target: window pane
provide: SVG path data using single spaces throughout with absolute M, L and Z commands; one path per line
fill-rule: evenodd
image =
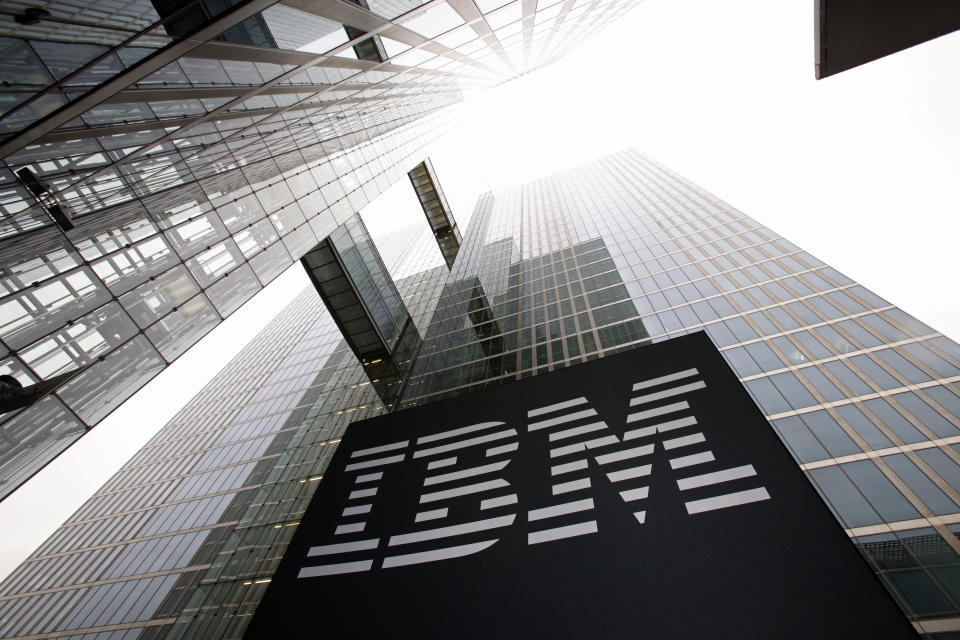
M 199 289 L 194 280 L 183 266 L 178 266 L 153 280 L 146 283 L 121 297 L 120 302 L 138 325 L 143 328 L 148 326 L 167 313 L 174 307 L 184 302 L 197 293 Z
M 816 400 L 806 389 L 792 372 L 783 372 L 770 377 L 770 379 L 777 388 L 783 395 L 794 409 L 798 409 L 818 404 Z
M 855 374 L 841 361 L 834 361 L 825 364 L 826 368 L 835 376 L 851 391 L 854 396 L 864 395 L 874 392 L 860 377 Z
M 845 331 L 850 334 L 862 345 L 867 348 L 879 345 L 881 342 L 872 334 L 861 326 L 854 320 L 842 320 L 837 325 Z
M 906 520 L 920 517 L 919 513 L 880 471 L 872 461 L 865 460 L 841 465 L 843 469 L 881 516 L 888 521 Z
M 893 442 L 888 439 L 879 428 L 862 413 L 858 408 L 853 405 L 843 405 L 835 408 L 841 416 L 874 450 L 881 449 L 893 446 Z
M 837 422 L 825 411 L 816 411 L 802 415 L 803 421 L 807 424 L 811 431 L 826 448 L 832 457 L 837 457 L 862 452 L 856 444 L 843 430 Z
M 160 371 L 164 364 L 160 356 L 144 336 L 137 336 L 117 350 L 109 354 L 104 361 L 98 363 L 63 386 L 57 391 L 57 395 L 84 420 L 89 423 L 93 423 L 101 419 Z
M 878 385 L 882 389 L 887 390 L 897 388 L 904 385 L 888 373 L 866 355 L 859 355 L 849 358 L 849 361 L 861 370 L 867 377 Z
M 960 466 L 943 451 L 938 448 L 919 449 L 917 453 L 931 468 L 952 487 L 956 490 L 960 492 Z
M 960 417 L 960 397 L 950 391 L 951 388 L 956 388 L 956 385 L 944 386 L 930 387 L 923 389 L 923 392 L 928 395 L 945 409 L 955 416 Z
M 767 378 L 753 380 L 745 383 L 745 386 L 751 394 L 764 413 L 768 415 L 772 415 L 791 410 L 790 406 Z
M 760 342 L 747 345 L 744 347 L 757 363 L 763 371 L 771 371 L 784 368 L 784 364 L 765 343 Z
M 927 427 L 940 437 L 948 437 L 960 434 L 960 429 L 953 425 L 939 413 L 934 410 L 913 393 L 904 393 L 891 396 L 897 401 L 905 407 L 911 414 L 917 418 Z
M 831 357 L 833 354 L 818 340 L 808 331 L 801 331 L 791 336 L 810 352 L 812 353 L 815 359 L 821 359 Z
M 788 336 L 782 336 L 781 337 L 773 338 L 772 341 L 789 360 L 793 364 L 804 364 L 810 361 L 807 357 L 792 341 Z
M 905 359 L 903 356 L 892 349 L 884 349 L 874 352 L 874 354 L 893 368 L 902 376 L 912 383 L 921 383 L 931 380 L 930 376 Z
M 743 347 L 737 347 L 721 352 L 727 361 L 740 378 L 757 374 L 762 371 Z
M 883 459 L 891 468 L 926 505 L 935 513 L 939 515 L 956 512 L 958 506 L 945 494 L 904 454 L 898 454 L 883 457 Z
M 801 374 L 823 395 L 827 402 L 837 401 L 846 398 L 846 395 L 839 390 L 824 374 L 815 367 L 808 367 L 801 370 Z
M 960 369 L 939 356 L 935 354 L 920 343 L 911 343 L 901 347 L 908 352 L 933 371 L 940 377 L 948 377 L 960 374 Z
M 875 524 L 883 522 L 863 496 L 843 472 L 839 466 L 831 466 L 810 471 L 809 474 L 813 479 L 828 503 L 838 516 L 846 528 L 850 528 Z
M 146 335 L 168 361 L 172 361 L 203 336 L 219 322 L 220 317 L 204 296 L 200 294 L 178 307 L 176 311 L 169 314 L 146 330 Z
M 926 573 L 921 570 L 912 570 L 891 572 L 884 574 L 893 584 L 906 600 L 910 608 L 917 614 L 930 614 L 952 610 L 952 606 Z
M 781 438 L 789 447 L 798 461 L 802 463 L 825 459 L 831 457 L 814 435 L 810 431 L 806 425 L 799 417 L 793 416 L 777 420 L 772 423 L 776 431 L 780 434 Z
M 924 435 L 919 432 L 911 423 L 898 412 L 893 409 L 885 400 L 877 398 L 865 401 L 864 405 L 874 413 L 881 421 L 886 426 L 890 429 L 906 443 L 910 443 L 919 442 L 927 439 Z

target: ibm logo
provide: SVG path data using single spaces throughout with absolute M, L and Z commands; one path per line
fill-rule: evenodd
M 300 579 L 422 564 L 476 554 L 497 544 L 506 529 L 524 521 L 528 546 L 599 533 L 589 467 L 596 464 L 641 528 L 647 521 L 646 503 L 650 494 L 654 452 L 659 446 L 666 454 L 667 465 L 657 469 L 658 481 L 675 482 L 681 497 L 688 491 L 716 486 L 715 495 L 683 500 L 689 516 L 771 499 L 767 489 L 757 481 L 753 488 L 729 492 L 724 483 L 758 476 L 751 464 L 704 473 L 697 466 L 717 461 L 707 438 L 684 396 L 707 387 L 696 368 L 634 383 L 622 436 L 617 435 L 583 396 L 528 410 L 522 426 L 495 421 L 478 423 L 422 437 L 351 451 L 345 471 L 353 479 L 332 537 L 336 542 L 311 547 L 307 553 L 309 565 L 298 571 Z M 378 490 L 403 463 L 417 465 L 423 476 L 416 513 L 408 523 L 408 530 L 381 537 L 366 531 L 368 519 L 377 507 Z M 543 460 L 543 474 L 549 474 L 552 498 L 548 503 L 521 509 L 517 491 L 503 476 L 519 451 L 521 431 L 545 438 L 549 460 Z

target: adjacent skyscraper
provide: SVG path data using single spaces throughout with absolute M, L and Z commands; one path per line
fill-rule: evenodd
M 550 1 L 494 0 L 343 0 L 211 2 L 156 2 L 123 3 L 28 3 L 0 16 L 0 64 L 5 82 L 0 110 L 0 371 L 26 388 L 73 371 L 78 373 L 31 406 L 0 406 L 0 498 L 6 495 L 136 391 L 261 288 L 424 158 L 423 150 L 457 115 L 449 109 L 467 91 L 487 87 L 551 61 L 637 3 L 633 0 Z
M 636 152 L 626 151 L 520 187 L 481 197 L 450 269 L 427 224 L 406 256 L 383 255 L 422 341 L 398 402 L 401 408 L 513 381 L 693 331 L 706 331 L 857 545 L 918 629 L 933 636 L 960 631 L 960 349 L 956 344 L 695 185 Z M 121 637 L 240 637 L 347 423 L 386 410 L 383 396 L 335 329 L 312 288 L 304 293 L 73 517 L 0 586 L 0 635 L 62 637 L 104 632 Z

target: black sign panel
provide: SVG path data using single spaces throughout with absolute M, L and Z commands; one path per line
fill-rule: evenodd
M 933 39 L 960 29 L 960 3 L 955 0 L 815 0 L 815 76 L 822 79 Z
M 917 637 L 706 336 L 700 332 L 515 383 L 361 422 L 350 426 L 249 628 L 246 638 L 338 636 L 444 638 L 545 637 L 554 638 L 726 638 Z

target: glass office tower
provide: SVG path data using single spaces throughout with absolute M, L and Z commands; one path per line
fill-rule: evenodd
M 848 533 L 919 630 L 942 639 L 960 631 L 960 347 L 692 183 L 634 151 L 626 151 L 519 187 L 483 196 L 473 212 L 454 265 L 449 270 L 426 223 L 405 268 L 391 254 L 383 256 L 423 340 L 400 399 L 403 407 L 551 371 L 692 331 L 706 330 Z M 0 587 L 0 636 L 55 634 L 60 637 L 239 637 L 257 603 L 347 423 L 385 411 L 373 385 L 319 307 L 315 290 L 302 295 L 70 520 Z
M 13 2 L 0 17 L 0 67 L 5 82 L 0 99 L 0 371 L 27 387 L 73 372 L 77 374 L 31 406 L 0 412 L 0 500 L 104 417 L 248 299 L 421 160 L 424 148 L 453 122 L 463 92 L 488 87 L 552 61 L 634 5 L 637 0 L 449 0 L 168 1 L 56 3 Z
M 162 430 L 0 586 L 0 638 L 49 634 L 53 637 L 156 638 L 235 638 L 241 636 L 347 424 L 385 411 L 384 404 L 312 286 L 302 292 Z M 425 331 L 449 270 L 425 223 L 416 229 L 402 229 L 392 234 L 388 245 L 404 249 L 382 255 L 392 274 L 411 274 L 397 279 L 397 288 L 418 331 Z
M 695 331 L 706 331 L 837 517 L 918 629 L 947 635 L 960 629 L 960 346 L 700 188 L 635 151 L 627 151 L 520 187 L 488 195 L 479 203 L 424 340 L 401 406 L 410 406 L 552 371 L 611 353 Z

